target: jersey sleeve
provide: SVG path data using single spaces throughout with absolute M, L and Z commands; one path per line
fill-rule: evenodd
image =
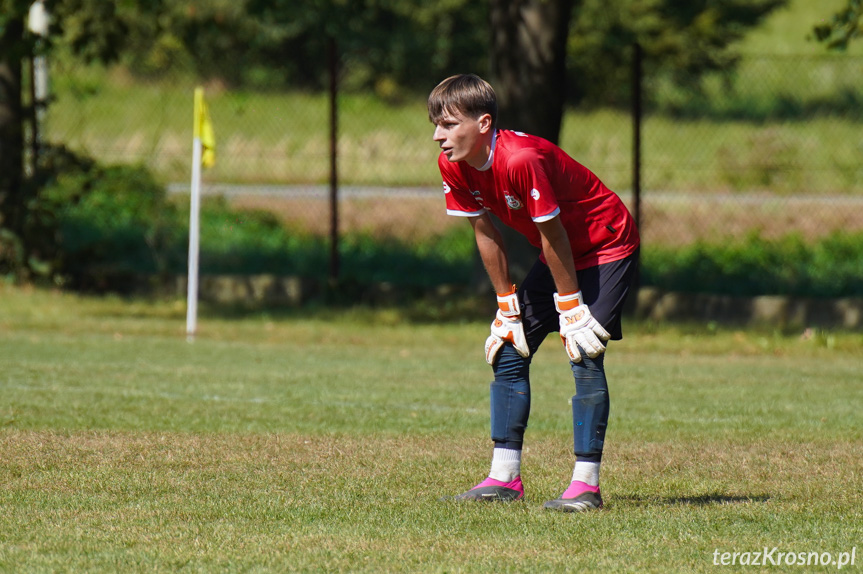
M 512 187 L 512 191 L 520 197 L 533 221 L 538 223 L 550 220 L 561 212 L 551 183 L 546 171 L 546 162 L 544 157 L 534 149 L 524 148 L 510 157 L 507 167 L 507 178 Z
M 441 155 L 438 162 L 443 182 L 443 189 L 445 196 L 447 214 L 462 217 L 476 217 L 487 211 L 481 203 L 479 196 L 472 194 L 468 185 L 460 170 Z

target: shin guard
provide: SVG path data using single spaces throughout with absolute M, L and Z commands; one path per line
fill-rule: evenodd
M 529 387 L 525 381 L 493 381 L 490 386 L 491 402 L 491 437 L 495 444 L 509 448 L 521 448 L 530 410 L 530 398 Z
M 576 395 L 572 397 L 573 431 L 573 450 L 579 460 L 599 462 L 601 459 L 609 414 L 610 403 L 603 362 L 603 354 L 593 360 L 583 355 L 581 362 L 572 364 L 572 369 L 575 377 Z
M 530 413 L 530 386 L 528 372 L 530 358 L 521 357 L 510 344 L 506 344 L 494 366 L 495 379 L 490 386 L 491 430 L 491 438 L 498 446 L 520 449 Z

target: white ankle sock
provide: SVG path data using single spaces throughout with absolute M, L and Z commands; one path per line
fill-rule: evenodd
M 573 472 L 572 481 L 580 481 L 592 486 L 598 486 L 599 482 L 599 477 L 600 463 L 598 462 L 576 461 Z
M 493 458 L 489 477 L 504 482 L 510 482 L 520 475 L 520 468 L 522 451 L 518 450 L 499 448 L 494 448 Z

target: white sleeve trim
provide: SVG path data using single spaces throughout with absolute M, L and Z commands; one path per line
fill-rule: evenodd
M 447 214 L 452 216 L 465 217 L 476 217 L 481 215 L 487 211 L 484 207 L 482 210 L 467 212 L 469 211 L 463 211 L 457 210 L 447 209 Z
M 554 211 L 546 215 L 531 218 L 535 223 L 541 223 L 552 219 L 557 216 L 560 212 L 560 208 L 558 206 Z

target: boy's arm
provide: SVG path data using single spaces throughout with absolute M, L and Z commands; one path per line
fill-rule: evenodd
M 475 233 L 478 249 L 489 277 L 497 294 L 498 310 L 492 323 L 490 336 L 486 339 L 485 348 L 486 362 L 493 366 L 496 358 L 506 342 L 510 342 L 522 357 L 529 357 L 530 349 L 526 339 L 521 318 L 521 310 L 515 287 L 511 282 L 507 258 L 503 238 L 486 211 L 479 216 L 471 217 L 470 221 Z
M 579 292 L 579 287 L 575 269 L 573 256 L 567 232 L 562 223 L 559 215 L 549 220 L 536 224 L 541 236 L 542 244 L 542 250 L 559 293 L 564 294 Z
M 609 334 L 593 317 L 588 307 L 584 302 L 579 287 L 571 248 L 566 231 L 559 216 L 537 224 L 542 240 L 542 249 L 558 290 L 554 295 L 555 305 L 560 316 L 560 335 L 566 351 L 572 362 L 582 361 L 581 350 L 593 359 L 605 351 L 604 342 L 610 338 Z
M 508 262 L 503 238 L 487 212 L 478 216 L 469 218 L 475 234 L 478 250 L 493 287 L 497 293 L 508 293 L 512 287 Z

